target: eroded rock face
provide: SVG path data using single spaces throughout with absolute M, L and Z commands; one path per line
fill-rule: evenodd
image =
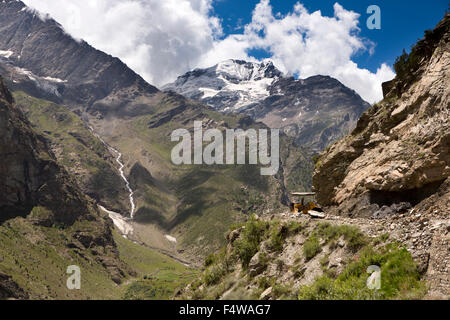
M 92 201 L 87 198 L 80 190 L 71 176 L 58 164 L 43 137 L 35 133 L 21 111 L 14 103 L 13 99 L 0 76 L 0 156 L 2 160 L 0 164 L 0 224 L 8 225 L 10 219 L 24 216 L 30 224 L 48 227 L 56 225 L 68 228 L 73 227 L 70 236 L 61 242 L 67 241 L 67 248 L 79 248 L 78 254 L 83 255 L 84 249 L 98 250 L 97 259 L 102 260 L 109 259 L 109 265 L 104 265 L 116 282 L 120 282 L 124 274 L 122 270 L 127 268 L 118 258 L 118 252 L 112 234 L 113 222 L 102 216 Z M 0 273 L 0 298 L 28 298 L 27 294 L 7 275 Z M 76 221 L 84 222 L 83 226 L 90 225 L 86 230 L 75 225 Z
M 88 203 L 67 174 L 56 162 L 42 137 L 36 135 L 22 113 L 14 104 L 10 93 L 0 77 L 0 155 L 2 159 L 0 167 L 0 179 L 2 183 L 0 187 L 0 206 L 1 210 L 0 221 L 19 216 L 27 216 L 34 207 L 42 206 L 50 209 L 54 214 L 50 217 L 41 217 L 48 223 L 54 223 L 71 224 L 79 217 L 89 212 Z
M 338 213 L 370 216 L 385 206 L 398 206 L 405 202 L 414 206 L 434 193 L 450 174 L 450 110 L 449 106 L 450 86 L 450 50 L 449 15 L 417 46 L 419 52 L 426 52 L 419 47 L 435 48 L 430 54 L 423 57 L 416 70 L 412 70 L 412 76 L 407 79 L 396 79 L 391 90 L 382 102 L 372 107 L 362 115 L 355 130 L 348 136 L 324 152 L 317 163 L 313 178 L 313 183 L 318 195 L 318 200 L 322 205 L 335 207 Z
M 449 249 L 450 235 L 450 89 L 450 17 L 448 13 L 434 30 L 430 32 L 412 49 L 413 61 L 411 70 L 384 87 L 386 98 L 363 114 L 354 131 L 348 136 L 323 152 L 317 163 L 313 178 L 313 183 L 319 201 L 330 215 L 348 216 L 361 218 L 372 218 L 379 228 L 391 234 L 398 234 L 398 239 L 407 246 L 423 274 L 429 288 L 426 298 L 448 299 L 450 293 L 449 272 L 450 253 Z
M 12 280 L 11 276 L 5 274 L 0 272 L 0 300 L 5 299 L 25 299 L 29 298 L 27 293 L 23 291 L 23 289 L 18 286 L 17 283 Z

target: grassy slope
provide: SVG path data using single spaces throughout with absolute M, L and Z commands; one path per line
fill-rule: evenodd
M 268 208 L 275 209 L 280 205 L 279 201 L 282 191 L 273 177 L 260 177 L 258 166 L 175 166 L 171 163 L 170 152 L 175 143 L 170 142 L 170 133 L 175 129 L 186 127 L 191 128 L 193 119 L 206 121 L 212 119 L 216 125 L 225 125 L 231 128 L 239 128 L 242 116 L 224 115 L 194 103 L 190 108 L 176 116 L 174 120 L 150 129 L 148 123 L 160 117 L 162 113 L 169 111 L 180 104 L 179 99 L 165 96 L 149 109 L 149 115 L 137 117 L 124 121 L 117 121 L 118 125 L 114 129 L 114 133 L 121 132 L 108 141 L 122 152 L 129 169 L 138 160 L 155 178 L 155 184 L 140 184 L 136 191 L 138 220 L 144 224 L 151 223 L 158 226 L 163 232 L 175 235 L 179 241 L 180 247 L 191 249 L 191 253 L 202 256 L 223 244 L 223 234 L 231 224 L 244 219 L 249 212 L 263 212 Z M 16 102 L 23 108 L 34 127 L 49 140 L 58 159 L 77 179 L 83 191 L 115 211 L 128 212 L 128 203 L 122 180 L 118 177 L 114 160 L 98 138 L 92 135 L 80 118 L 65 107 L 48 101 L 31 97 L 22 92 L 14 92 Z M 282 161 L 290 168 L 285 171 L 284 182 L 290 190 L 300 191 L 309 189 L 310 181 L 311 163 L 301 150 L 282 138 L 287 147 L 281 150 Z M 143 233 L 141 240 L 149 238 L 151 243 L 151 237 Z
M 151 249 L 137 245 L 114 232 L 114 238 L 117 244 L 121 260 L 137 272 L 137 278 L 128 276 L 120 286 L 115 284 L 106 270 L 96 258 L 96 254 L 90 249 L 81 250 L 67 246 L 72 240 L 70 235 L 75 230 L 88 230 L 96 226 L 88 221 L 79 222 L 67 229 L 55 227 L 38 227 L 31 224 L 27 219 L 17 218 L 0 225 L 0 256 L 3 260 L 0 264 L 0 271 L 12 276 L 14 281 L 29 293 L 31 299 L 98 299 L 147 298 L 167 299 L 172 296 L 176 287 L 182 286 L 191 281 L 195 275 L 195 270 L 186 267 L 180 263 Z M 81 270 L 81 290 L 70 290 L 65 286 L 68 276 L 65 271 L 69 265 L 78 265 Z M 143 275 L 152 275 L 152 280 L 143 280 Z M 105 249 L 104 255 L 112 254 Z M 147 295 L 147 290 L 153 293 Z
M 272 286 L 271 299 L 327 300 L 420 299 L 426 292 L 426 287 L 410 254 L 400 243 L 388 241 L 389 236 L 385 235 L 375 238 L 367 238 L 357 227 L 345 225 L 334 225 L 329 223 L 305 224 L 294 221 L 282 223 L 276 220 L 270 221 L 258 221 L 250 219 L 245 225 L 241 235 L 233 244 L 231 253 L 224 248 L 214 255 L 210 255 L 205 262 L 206 269 L 201 277 L 194 281 L 180 297 L 182 298 L 213 299 L 221 298 L 226 293 L 228 299 L 258 299 L 263 291 Z M 325 250 L 325 247 L 336 248 L 336 241 L 341 237 L 345 240 L 350 257 L 343 261 L 345 267 L 338 275 L 334 268 L 329 267 L 328 253 L 319 259 L 322 272 L 310 285 L 295 287 L 293 283 L 280 281 L 281 276 L 268 278 L 266 270 L 273 269 L 287 244 L 300 234 L 307 239 L 295 254 L 295 263 L 289 267 L 290 271 L 284 270 L 283 274 L 291 272 L 297 280 L 302 279 L 309 262 Z M 366 283 L 368 276 L 367 269 L 371 264 L 381 267 L 381 288 L 377 291 L 368 289 Z M 258 251 L 266 257 L 261 261 L 262 268 L 257 275 L 250 276 L 248 265 L 249 261 Z M 267 241 L 266 247 L 269 251 L 260 251 L 262 241 Z
M 114 233 L 115 239 L 117 244 L 121 259 L 134 269 L 137 273 L 137 280 L 127 285 L 123 297 L 125 299 L 170 299 L 173 295 L 176 289 L 183 287 L 195 278 L 197 274 L 196 270 L 189 268 L 178 262 L 158 252 L 136 244 L 122 237 L 118 233 Z
M 175 143 L 170 142 L 170 134 L 175 128 L 192 128 L 192 120 L 214 120 L 213 127 L 224 125 L 231 128 L 239 128 L 242 116 L 224 115 L 194 103 L 171 121 L 151 129 L 147 124 L 180 104 L 178 99 L 171 97 L 164 97 L 149 110 L 149 115 L 137 117 L 124 121 L 118 121 L 113 133 L 121 132 L 107 140 L 121 151 L 128 166 L 128 171 L 135 161 L 139 161 L 155 178 L 155 184 L 140 184 L 136 190 L 137 208 L 137 219 L 144 224 L 150 223 L 158 226 L 163 232 L 177 236 L 179 247 L 190 249 L 191 254 L 202 256 L 223 245 L 223 235 L 231 224 L 244 220 L 247 214 L 253 212 L 261 213 L 269 209 L 277 209 L 280 205 L 281 190 L 278 182 L 272 177 L 260 177 L 258 166 L 175 166 L 171 163 L 170 152 Z M 15 92 L 15 99 L 24 110 L 35 128 L 50 140 L 59 162 L 65 166 L 67 170 L 75 175 L 86 193 L 106 204 L 115 211 L 127 212 L 128 202 L 113 160 L 99 139 L 92 135 L 80 118 L 65 107 L 44 100 L 31 97 L 22 92 Z M 281 151 L 281 159 L 287 166 L 284 182 L 290 190 L 300 191 L 309 189 L 311 166 L 307 156 L 284 137 L 282 143 L 285 147 Z M 144 242 L 148 237 L 151 245 L 152 238 L 145 234 L 140 237 Z
M 20 91 L 14 93 L 15 101 L 23 110 L 34 128 L 51 142 L 52 148 L 60 164 L 76 177 L 83 191 L 107 206 L 119 212 L 127 212 L 129 205 L 122 181 L 117 172 L 113 158 L 100 140 L 93 135 L 80 118 L 65 107 L 45 100 L 34 98 Z
M 77 254 L 77 250 L 67 248 L 70 231 L 79 227 L 75 225 L 68 230 L 60 229 L 56 227 L 35 227 L 26 220 L 19 217 L 0 226 L 0 255 L 4 260 L 0 265 L 0 271 L 12 276 L 15 281 L 30 294 L 30 299 L 111 299 L 120 298 L 121 294 L 105 269 L 95 258 L 89 250 Z M 67 290 L 66 283 L 68 276 L 65 271 L 69 265 L 78 265 L 81 270 L 81 290 Z
M 184 103 L 164 97 L 154 105 L 150 115 L 136 117 L 126 121 L 117 121 L 113 124 L 101 122 L 95 123 L 105 135 L 108 142 L 115 146 L 123 153 L 128 169 L 137 161 L 149 170 L 155 181 L 155 186 L 138 186 L 138 190 L 136 219 L 140 222 L 156 224 L 169 233 L 177 237 L 179 246 L 193 254 L 202 256 L 223 245 L 223 235 L 231 224 L 243 220 L 249 212 L 264 213 L 268 208 L 275 209 L 280 208 L 281 189 L 274 177 L 261 177 L 258 166 L 242 166 L 176 166 L 171 163 L 170 153 L 175 143 L 170 142 L 170 135 L 173 130 L 180 128 L 193 129 L 193 120 L 213 121 L 210 127 L 235 128 L 243 127 L 239 124 L 242 116 L 220 114 L 210 109 L 191 102 L 187 109 L 174 115 L 168 122 L 150 128 L 149 123 L 161 118 L 162 114 Z

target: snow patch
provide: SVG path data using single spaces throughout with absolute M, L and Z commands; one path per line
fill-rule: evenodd
M 30 80 L 35 82 L 37 87 L 42 90 L 46 92 L 55 96 L 59 97 L 61 96 L 58 89 L 59 89 L 57 84 L 67 82 L 60 79 L 48 77 L 41 77 L 37 76 L 30 71 L 26 69 L 17 67 L 15 67 L 16 72 L 23 75 L 27 76 Z
M 169 235 L 165 235 L 165 238 L 169 241 L 175 243 L 177 243 L 177 239 L 176 238 Z
M 134 230 L 132 225 L 128 222 L 128 219 L 124 217 L 120 214 L 109 210 L 100 205 L 99 204 L 99 208 L 105 212 L 108 213 L 109 217 L 112 219 L 114 224 L 125 237 L 133 233 Z
M 58 78 L 46 77 L 42 78 L 44 79 L 52 82 L 62 83 L 66 83 L 67 81 L 68 80 L 63 80 Z
M 220 111 L 239 111 L 252 104 L 260 102 L 270 96 L 269 86 L 273 85 L 276 81 L 283 77 L 282 73 L 274 67 L 272 62 L 268 61 L 260 62 L 249 62 L 238 60 L 229 59 L 207 69 L 197 69 L 178 78 L 174 83 L 164 86 L 165 90 L 173 90 L 186 96 L 197 97 L 202 93 L 201 100 L 211 105 L 208 100 L 214 98 L 215 102 L 213 105 Z
M 221 75 L 219 75 L 219 79 L 223 80 L 227 85 L 220 91 L 225 92 L 235 92 L 239 94 L 240 98 L 238 102 L 234 105 L 234 109 L 237 110 L 252 103 L 262 100 L 271 95 L 267 89 L 275 80 L 271 78 L 264 78 L 257 80 L 251 79 L 247 81 L 242 81 L 236 84 L 231 82 L 225 78 Z
M 9 58 L 14 54 L 14 52 L 9 50 L 0 50 L 0 56 L 2 56 L 8 59 Z
M 30 71 L 26 69 L 17 67 L 15 68 L 18 73 L 26 76 L 31 80 L 34 81 L 36 81 L 36 79 L 33 73 Z
M 207 98 L 215 96 L 218 92 L 219 94 L 219 90 L 215 90 L 210 88 L 199 88 L 199 90 L 203 92 L 203 94 L 202 98 Z

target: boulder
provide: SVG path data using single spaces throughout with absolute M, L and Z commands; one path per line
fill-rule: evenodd
M 252 258 L 249 263 L 248 270 L 249 268 L 249 273 L 251 276 L 255 276 L 260 273 L 267 267 L 267 263 L 265 260 L 265 254 L 260 252 L 257 252 Z
M 270 299 L 272 294 L 272 289 L 273 291 L 272 287 L 270 287 L 266 289 L 260 296 L 260 300 L 266 300 Z

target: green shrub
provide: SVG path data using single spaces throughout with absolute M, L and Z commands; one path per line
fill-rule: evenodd
M 341 231 L 344 236 L 344 238 L 347 242 L 348 247 L 351 251 L 356 252 L 367 244 L 368 241 L 367 238 L 358 228 L 350 226 L 341 226 Z
M 284 225 L 282 225 L 278 222 L 273 223 L 271 228 L 270 235 L 270 248 L 276 252 L 282 251 L 285 240 L 289 235 L 294 235 L 298 233 L 306 227 L 303 224 L 295 221 L 292 221 Z
M 314 233 L 316 235 L 321 238 L 325 240 L 326 243 L 330 243 L 343 236 L 347 243 L 349 249 L 353 252 L 357 251 L 363 247 L 368 243 L 368 239 L 357 227 L 345 225 L 333 225 L 329 223 L 321 223 L 317 228 Z
M 258 287 L 263 290 L 264 290 L 274 285 L 275 281 L 275 278 L 270 279 L 264 276 L 258 280 Z
M 394 68 L 396 73 L 399 78 L 403 78 L 409 71 L 408 61 L 409 55 L 405 50 L 404 48 L 403 51 L 401 55 L 397 57 L 394 64 Z
M 329 263 L 329 255 L 327 254 L 320 259 L 320 264 L 322 268 L 326 268 L 326 267 Z
M 205 260 L 204 266 L 207 267 L 212 265 L 215 261 L 215 256 L 214 254 L 210 254 L 210 256 L 209 254 Z
M 321 250 L 319 239 L 315 236 L 313 235 L 306 240 L 303 246 L 303 252 L 306 259 L 307 260 L 309 260 L 315 257 Z
M 376 299 L 377 295 L 376 291 L 372 291 L 365 287 L 365 281 L 358 279 L 352 279 L 346 282 L 339 282 L 325 275 L 316 279 L 312 285 L 307 287 L 303 287 L 299 290 L 298 299 L 303 300 L 367 300 Z
M 295 235 L 297 234 L 305 228 L 305 225 L 299 222 L 295 221 L 292 221 L 287 224 L 288 232 L 291 235 Z
M 217 284 L 221 279 L 225 273 L 225 269 L 223 265 L 224 264 L 219 263 L 213 265 L 206 270 L 204 274 L 204 281 L 206 285 L 210 285 Z
M 195 280 L 191 283 L 191 289 L 194 291 L 196 291 L 202 284 L 203 283 L 201 278 L 199 278 Z
M 385 233 L 383 234 L 378 237 L 374 239 L 373 239 L 372 243 L 375 245 L 381 244 L 386 242 L 389 238 L 391 236 L 387 233 Z
M 206 257 L 204 264 L 205 268 L 207 268 L 215 264 L 219 264 L 220 263 L 224 265 L 226 272 L 228 268 L 228 261 L 226 255 L 226 248 L 224 247 L 218 251 L 216 254 L 211 254 Z
M 270 237 L 270 242 L 269 244 L 271 249 L 278 252 L 282 250 L 285 238 L 286 238 L 288 230 L 285 226 L 280 226 L 280 224 L 278 223 L 274 223 L 271 228 Z
M 236 248 L 236 253 L 241 261 L 243 268 L 248 268 L 248 265 L 251 259 L 257 252 L 259 247 L 259 243 L 265 238 L 265 234 L 268 227 L 268 222 L 258 221 L 253 218 L 251 218 L 247 223 L 242 233 L 241 239 L 237 241 Z
M 298 298 L 300 299 L 313 300 L 342 299 L 346 300 L 379 299 L 420 299 L 426 292 L 426 288 L 420 277 L 417 267 L 408 251 L 397 244 L 390 244 L 377 250 L 370 246 L 364 248 L 361 252 L 358 260 L 347 265 L 343 272 L 334 280 L 327 275 L 318 278 L 312 285 L 300 288 Z M 369 290 L 366 283 L 369 276 L 366 269 L 371 265 L 378 265 L 381 269 L 381 286 L 380 290 Z
M 291 287 L 290 289 L 289 285 L 275 284 L 273 287 L 272 294 L 275 299 L 287 299 L 294 298 L 296 297 L 292 296 Z

